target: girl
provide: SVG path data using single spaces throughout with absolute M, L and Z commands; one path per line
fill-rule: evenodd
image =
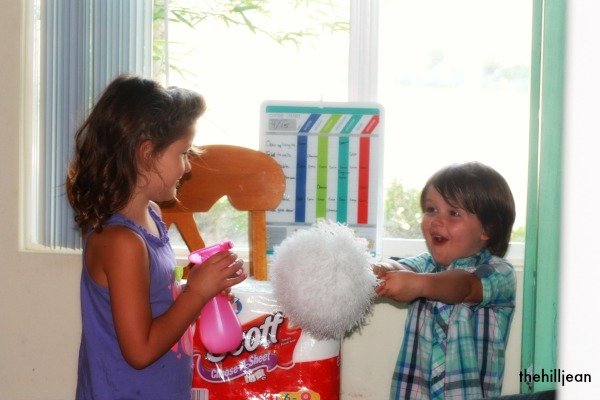
M 421 195 L 421 207 L 424 214 L 421 227 L 429 252 L 412 258 L 404 259 L 391 259 L 374 267 L 381 282 L 376 290 L 378 295 L 410 303 L 403 342 L 392 380 L 391 399 L 477 399 L 500 396 L 504 369 L 504 356 L 515 303 L 516 280 L 513 268 L 503 257 L 507 249 L 515 216 L 514 200 L 505 179 L 493 169 L 480 163 L 473 162 L 446 167 L 433 175 L 425 185 Z
M 157 203 L 174 199 L 181 177 L 191 169 L 187 157 L 194 152 L 192 143 L 196 121 L 206 109 L 203 98 L 194 92 L 177 88 L 164 88 L 153 81 L 132 76 L 120 76 L 108 86 L 75 136 L 75 155 L 69 167 L 67 182 L 68 198 L 75 212 L 75 220 L 84 233 L 81 286 L 82 334 L 79 357 L 77 399 L 190 399 L 192 376 L 191 326 L 205 303 L 216 294 L 244 280 L 245 274 L 236 275 L 243 262 L 230 252 L 221 252 L 207 259 L 200 268 L 191 269 L 182 292 L 174 277 L 175 259 Z

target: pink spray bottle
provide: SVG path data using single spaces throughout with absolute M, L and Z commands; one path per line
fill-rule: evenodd
M 202 343 L 208 351 L 214 354 L 219 354 L 229 352 L 238 348 L 243 338 L 243 333 L 241 325 L 226 295 L 219 293 L 205 304 L 200 313 L 200 335 Z M 188 257 L 189 261 L 197 265 L 201 263 L 211 256 L 221 251 L 230 250 L 233 246 L 233 242 L 229 241 L 225 241 L 192 252 Z

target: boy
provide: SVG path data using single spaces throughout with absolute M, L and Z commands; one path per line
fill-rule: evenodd
M 405 329 L 404 338 L 392 380 L 390 399 L 477 399 L 500 396 L 504 369 L 504 356 L 515 303 L 516 286 L 514 269 L 503 257 L 507 250 L 515 214 L 513 195 L 504 178 L 493 169 L 480 163 L 472 162 L 445 167 L 433 175 L 426 184 L 421 195 L 421 206 L 424 214 L 421 227 L 429 252 L 412 258 L 388 260 L 375 266 L 374 270 L 381 281 L 376 290 L 378 295 L 410 304 Z

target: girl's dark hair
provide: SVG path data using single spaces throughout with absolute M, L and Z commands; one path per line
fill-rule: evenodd
M 429 179 L 422 190 L 420 202 L 423 210 L 427 190 L 431 187 L 435 188 L 448 204 L 465 210 L 477 216 L 489 238 L 487 245 L 493 255 L 503 257 L 507 251 L 515 217 L 515 206 L 512 193 L 505 179 L 494 169 L 479 162 L 469 162 L 461 164 L 454 164 L 440 170 Z
M 75 212 L 75 222 L 85 231 L 92 229 L 101 230 L 103 222 L 113 214 L 123 208 L 130 199 L 139 174 L 136 152 L 140 144 L 149 139 L 153 145 L 153 155 L 159 154 L 171 144 L 184 136 L 207 108 L 202 96 L 192 91 L 176 87 L 164 88 L 155 81 L 135 76 L 121 75 L 109 84 L 85 121 L 75 134 L 75 154 L 69 165 L 66 184 L 68 199 Z

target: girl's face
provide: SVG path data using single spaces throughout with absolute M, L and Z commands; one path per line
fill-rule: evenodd
M 175 198 L 179 181 L 184 174 L 190 171 L 191 167 L 188 158 L 191 149 L 195 131 L 195 127 L 191 126 L 186 134 L 181 138 L 174 142 L 157 155 L 154 161 L 153 169 L 150 173 L 149 183 L 148 187 L 150 191 L 150 199 L 157 202 L 169 201 Z
M 489 238 L 477 216 L 462 209 L 449 205 L 435 188 L 429 187 L 426 192 L 424 207 L 424 214 L 421 227 L 429 252 L 438 264 L 447 266 L 456 259 L 464 258 L 475 254 L 485 247 Z

